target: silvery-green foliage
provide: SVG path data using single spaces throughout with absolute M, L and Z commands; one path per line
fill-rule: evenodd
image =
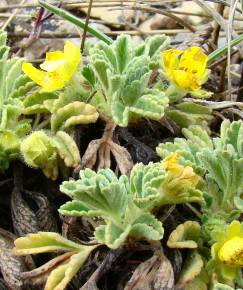
M 160 144 L 157 149 L 157 153 L 163 158 L 174 152 L 178 152 L 181 156 L 180 161 L 185 164 L 189 164 L 202 174 L 205 174 L 208 185 L 207 194 L 211 195 L 211 205 L 216 206 L 215 202 L 217 202 L 217 206 L 226 211 L 230 211 L 235 208 L 239 209 L 241 212 L 243 209 L 243 202 L 241 198 L 243 190 L 243 121 L 235 121 L 231 123 L 228 120 L 222 121 L 220 137 L 211 138 L 202 128 L 194 126 L 182 130 L 186 138 L 176 138 L 173 143 L 169 142 L 164 144 Z
M 130 193 L 129 180 L 127 176 L 123 175 L 119 178 L 109 169 L 100 169 L 97 173 L 89 169 L 80 170 L 80 179 L 75 181 L 73 180 L 65 182 L 61 185 L 61 191 L 70 196 L 73 200 L 61 206 L 60 211 L 63 215 L 76 216 L 99 217 L 103 219 L 104 223 L 95 229 L 95 237 L 98 242 L 105 244 L 111 248 L 117 248 L 121 245 L 126 242 L 128 238 L 139 239 L 144 238 L 150 240 L 158 240 L 162 238 L 163 234 L 163 228 L 161 223 L 150 213 L 138 207 L 134 202 Z
M 89 65 L 84 69 L 83 74 L 97 92 L 92 104 L 102 111 L 103 108 L 103 114 L 108 118 L 112 118 L 116 124 L 123 127 L 127 126 L 129 121 L 134 119 L 143 117 L 157 120 L 163 117 L 164 111 L 168 104 L 168 99 L 162 91 L 148 87 L 149 80 L 152 72 L 151 67 L 156 65 L 160 50 L 163 50 L 168 43 L 168 38 L 164 36 L 158 36 L 148 40 L 143 44 L 137 47 L 130 37 L 126 35 L 120 35 L 112 45 L 108 45 L 102 42 L 99 42 L 89 49 L 89 56 L 88 54 Z M 102 98 L 102 106 L 100 103 Z
M 175 204 L 189 202 L 202 202 L 202 192 L 196 189 L 195 185 L 189 183 L 185 184 L 181 178 L 173 179 L 173 174 L 165 170 L 162 163 L 150 163 L 147 165 L 139 164 L 135 165 L 129 177 L 122 175 L 118 178 L 112 170 L 108 169 L 100 169 L 97 173 L 90 169 L 80 170 L 80 179 L 63 182 L 60 188 L 62 192 L 68 195 L 73 200 L 60 207 L 60 214 L 71 216 L 101 217 L 105 223 L 95 228 L 95 237 L 99 243 L 103 243 L 112 248 L 117 248 L 129 238 L 137 239 L 142 238 L 150 240 L 160 240 L 163 234 L 163 229 L 161 223 L 151 213 L 154 209 L 167 204 Z M 184 171 L 185 167 L 179 168 Z
M 184 185 L 184 180 L 175 176 L 163 168 L 163 163 L 150 163 L 147 165 L 140 163 L 136 164 L 131 172 L 130 181 L 130 189 L 133 196 L 133 199 L 137 206 L 150 211 L 163 205 L 196 202 L 202 202 L 202 192 L 191 184 L 189 187 Z
M 166 109 L 166 116 L 172 119 L 176 124 L 182 128 L 186 128 L 192 125 L 199 125 L 203 127 L 207 128 L 207 122 L 211 120 L 212 120 L 213 116 L 212 115 L 212 111 L 213 110 L 208 107 L 204 106 L 191 102 L 182 102 L 170 107 Z
M 62 159 L 67 167 L 72 167 L 74 168 L 79 165 L 80 161 L 80 157 L 79 150 L 76 144 L 72 138 L 67 133 L 63 131 L 59 131 L 54 134 L 48 131 L 34 131 L 23 140 L 21 144 L 21 153 L 26 164 L 34 168 L 43 170 L 43 172 L 47 177 L 55 180 L 58 175 L 58 159 Z
M 182 164 L 192 166 L 196 172 L 201 174 L 205 173 L 205 169 L 202 165 L 197 154 L 205 148 L 206 149 L 213 150 L 213 143 L 208 133 L 199 126 L 189 126 L 191 127 L 182 129 L 182 133 L 187 138 L 174 138 L 174 142 L 170 142 L 162 143 L 156 148 L 157 154 L 162 158 L 164 158 L 171 154 L 176 152 L 180 154 L 180 161 Z
M 50 125 L 53 132 L 57 132 L 59 130 L 68 130 L 76 125 L 94 123 L 98 118 L 98 113 L 94 106 L 93 106 L 82 101 L 87 98 L 88 92 L 84 90 L 79 82 L 80 80 L 74 78 L 62 91 L 53 93 L 45 92 L 39 89 L 26 96 L 24 100 L 24 115 L 30 115 L 44 113 L 50 113 L 51 115 Z
M 30 125 L 27 119 L 19 120 L 23 109 L 22 98 L 25 93 L 32 89 L 34 85 L 30 79 L 22 74 L 21 69 L 23 59 L 15 57 L 9 58 L 9 48 L 6 43 L 7 41 L 7 36 L 6 32 L 0 31 L 0 169 L 4 169 L 8 168 L 10 160 L 18 158 L 21 139 L 30 129 Z
M 45 289 L 54 290 L 58 289 L 60 290 L 64 290 L 83 265 L 87 259 L 90 254 L 98 245 L 83 245 L 76 243 L 61 236 L 60 234 L 52 232 L 37 232 L 39 233 L 29 234 L 25 237 L 21 237 L 15 240 L 15 246 L 14 251 L 15 255 L 25 255 L 55 252 L 54 258 L 48 262 L 44 265 L 34 270 L 40 274 L 38 275 L 42 278 L 47 273 L 43 272 L 43 268 L 47 269 L 48 273 L 48 277 L 45 285 Z M 57 252 L 61 252 L 60 256 L 56 256 Z M 60 260 L 62 261 L 60 264 Z

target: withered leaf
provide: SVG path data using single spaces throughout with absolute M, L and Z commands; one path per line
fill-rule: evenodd
M 95 165 L 97 158 L 97 153 L 99 149 L 102 142 L 102 140 L 100 139 L 95 139 L 97 140 L 93 140 L 89 143 L 88 148 L 87 148 L 85 153 L 82 158 L 81 163 L 81 168 L 85 168 L 86 167 L 91 168 Z
M 22 280 L 21 279 L 21 273 L 24 271 L 28 270 L 25 261 L 24 257 L 15 256 L 13 253 L 12 249 L 14 248 L 14 241 L 17 237 L 11 233 L 6 231 L 2 229 L 0 229 L 0 269 L 4 279 L 10 290 L 24 290 L 28 289 L 24 284 Z M 4 285 L 5 284 L 1 283 L 0 289 L 3 289 Z
M 128 282 L 124 290 L 170 290 L 174 289 L 174 275 L 173 270 L 171 264 L 161 251 L 156 251 L 154 255 L 148 260 L 140 264 L 134 272 L 131 278 Z
M 123 174 L 129 175 L 133 166 L 133 163 L 132 158 L 130 154 L 127 150 L 127 149 L 117 144 L 112 141 L 109 141 L 109 143 L 112 153 L 113 154 L 115 158 L 120 171 Z
M 13 223 L 14 231 L 18 236 L 23 236 L 29 233 L 34 233 L 40 231 L 40 230 L 45 231 L 56 231 L 56 225 L 54 217 L 51 211 L 49 202 L 47 198 L 43 195 L 39 193 L 31 193 L 27 191 L 22 193 L 20 190 L 15 187 L 13 190 L 11 198 L 11 211 Z M 27 202 L 23 197 L 24 193 L 31 200 L 35 203 L 38 208 L 36 212 L 32 210 Z

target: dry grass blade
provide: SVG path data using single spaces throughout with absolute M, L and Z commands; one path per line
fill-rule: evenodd
M 196 30 L 192 25 L 188 23 L 184 20 L 180 18 L 168 11 L 155 8 L 147 7 L 143 7 L 139 6 L 135 7 L 125 6 L 121 8 L 110 9 L 113 10 L 122 10 L 126 9 L 133 10 L 138 10 L 146 12 L 150 12 L 160 14 L 168 17 L 174 20 L 182 26 L 186 28 L 190 31 L 192 32 L 196 32 Z
M 214 9 L 210 6 L 203 0 L 192 0 L 196 3 L 208 14 L 212 16 L 217 23 L 227 32 L 227 24 L 223 17 Z M 234 32 L 231 33 L 235 36 L 236 36 L 236 33 Z
M 87 33 L 87 30 L 89 22 L 91 12 L 93 0 L 90 0 L 89 3 L 88 11 L 87 14 L 85 22 L 85 25 L 83 31 L 81 46 L 81 52 L 83 53 L 85 42 L 86 37 Z
M 230 8 L 228 24 L 227 35 L 227 42 L 228 46 L 227 59 L 227 68 L 228 86 L 228 90 L 229 92 L 227 96 L 226 95 L 226 100 L 232 100 L 232 95 L 231 91 L 232 87 L 231 82 L 231 74 L 230 70 L 231 58 L 231 45 L 230 43 L 232 38 L 231 35 L 233 28 L 234 17 L 238 2 L 238 0 L 231 0 L 231 4 Z
M 7 27 L 18 13 L 18 10 L 16 11 L 12 14 L 11 14 L 5 23 L 2 28 L 2 30 L 5 30 Z M 19 4 L 21 5 L 25 3 L 27 1 L 25 0 L 21 0 L 23 1 Z

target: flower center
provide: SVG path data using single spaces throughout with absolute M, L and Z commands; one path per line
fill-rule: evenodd
M 243 267 L 243 238 L 237 236 L 233 238 L 224 243 L 224 244 L 219 251 L 218 254 L 219 259 L 226 264 L 233 266 L 238 266 Z

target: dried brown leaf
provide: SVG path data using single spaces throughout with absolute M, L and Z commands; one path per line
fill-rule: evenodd
M 174 289 L 174 275 L 173 270 L 171 264 L 167 258 L 166 258 L 161 251 L 157 251 L 150 259 L 140 264 L 134 272 L 130 280 L 127 284 L 124 290 L 170 290 Z
M 113 154 L 115 158 L 120 171 L 123 174 L 129 175 L 133 166 L 133 163 L 132 158 L 130 154 L 127 150 L 127 149 L 117 144 L 112 141 L 109 141 L 109 143 L 112 153 Z
M 86 151 L 82 158 L 81 163 L 81 168 L 93 168 L 97 160 L 97 153 L 101 145 L 102 141 L 101 139 L 95 139 L 90 142 Z
M 39 232 L 40 230 L 45 231 L 56 231 L 57 227 L 56 222 L 54 217 L 48 200 L 45 196 L 40 193 L 34 193 L 27 191 L 21 193 L 20 189 L 14 188 L 12 193 L 11 200 L 11 211 L 14 229 L 15 233 L 20 236 L 23 236 L 29 233 Z M 36 203 L 38 210 L 35 212 L 33 211 L 23 197 L 23 194 L 27 195 L 30 199 Z
M 14 255 L 12 250 L 14 247 L 14 241 L 17 237 L 11 233 L 6 231 L 2 229 L 0 229 L 0 269 L 3 277 L 9 288 L 9 289 L 14 290 L 24 290 L 28 289 L 24 284 L 21 278 L 21 274 L 22 272 L 27 270 L 27 266 L 23 257 L 16 256 Z

